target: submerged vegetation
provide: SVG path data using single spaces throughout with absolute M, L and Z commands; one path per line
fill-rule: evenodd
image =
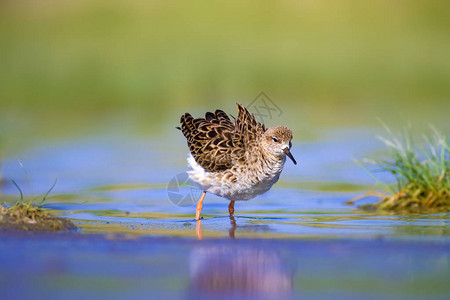
M 450 211 L 450 148 L 446 136 L 437 131 L 434 127 L 431 127 L 432 132 L 430 136 L 423 136 L 424 143 L 420 145 L 416 145 L 410 129 L 406 129 L 401 137 L 395 136 L 387 126 L 385 127 L 389 135 L 389 138 L 379 137 L 387 147 L 389 152 L 390 160 L 366 160 L 366 162 L 372 163 L 380 167 L 381 171 L 387 171 L 395 177 L 396 182 L 392 185 L 385 184 L 372 175 L 377 181 L 383 185 L 386 193 L 369 192 L 348 202 L 350 204 L 362 198 L 369 196 L 377 196 L 382 198 L 374 204 L 362 206 L 362 208 L 378 210 L 418 212 L 444 211 L 446 212 Z

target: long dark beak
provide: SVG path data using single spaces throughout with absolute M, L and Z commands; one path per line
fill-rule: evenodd
M 297 163 L 293 156 L 290 152 L 289 148 L 286 148 L 283 150 L 286 155 L 290 158 L 295 165 L 297 164 Z

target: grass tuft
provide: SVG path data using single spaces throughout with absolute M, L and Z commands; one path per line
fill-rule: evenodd
M 0 205 L 0 231 L 35 231 L 50 232 L 71 231 L 76 229 L 76 227 L 69 219 L 56 217 L 49 213 L 42 207 L 48 195 L 56 184 L 56 181 L 46 193 L 44 193 L 39 203 L 35 203 L 36 197 L 26 202 L 22 191 L 18 184 L 13 179 L 12 181 L 20 193 L 20 198 L 15 204 L 8 208 Z
M 51 232 L 70 231 L 75 230 L 76 226 L 69 220 L 64 218 L 57 218 L 43 209 L 30 203 L 18 204 L 8 208 L 6 208 L 0 205 L 0 231 L 10 231 L 14 230 L 27 231 L 36 231 Z
M 365 160 L 379 166 L 381 171 L 386 171 L 392 174 L 396 180 L 395 184 L 389 185 L 382 183 L 385 189 L 385 193 L 370 192 L 348 201 L 349 205 L 362 198 L 369 196 L 376 196 L 381 198 L 378 202 L 362 207 L 366 209 L 413 212 L 450 212 L 450 147 L 446 136 L 437 131 L 432 125 L 430 136 L 423 136 L 423 143 L 419 145 L 416 144 L 410 128 L 406 128 L 400 136 L 394 135 L 388 127 L 383 124 L 389 136 L 379 138 L 388 147 L 389 160 Z

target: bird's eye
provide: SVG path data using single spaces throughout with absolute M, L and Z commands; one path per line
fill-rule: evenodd
M 272 138 L 273 142 L 276 142 L 274 143 L 278 142 L 278 139 L 276 137 L 274 137 Z

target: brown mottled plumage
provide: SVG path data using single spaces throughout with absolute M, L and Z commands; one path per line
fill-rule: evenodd
M 187 112 L 181 118 L 181 130 L 186 138 L 193 159 L 189 158 L 188 162 L 192 168 L 188 173 L 191 179 L 200 185 L 204 191 L 197 207 L 197 215 L 198 220 L 204 195 L 207 191 L 226 198 L 231 201 L 229 209 L 230 215 L 234 214 L 234 200 L 247 200 L 265 192 L 277 181 L 284 165 L 286 154 L 296 164 L 295 160 L 290 152 L 292 133 L 287 127 L 279 126 L 266 129 L 264 125 L 257 122 L 254 116 L 243 106 L 238 103 L 238 115 L 233 123 L 224 111 L 220 110 L 206 113 L 204 118 L 194 118 Z
M 205 115 L 205 118 L 198 118 L 194 119 L 188 112 L 181 117 L 181 129 L 187 140 L 190 151 L 196 162 L 200 164 L 205 170 L 212 172 L 221 171 L 229 169 L 240 159 L 244 158 L 245 147 L 250 141 L 256 140 L 257 136 L 265 132 L 265 126 L 257 122 L 254 117 L 244 106 L 238 104 L 238 117 L 233 124 L 226 113 L 221 110 L 217 110 L 213 113 L 208 111 Z

